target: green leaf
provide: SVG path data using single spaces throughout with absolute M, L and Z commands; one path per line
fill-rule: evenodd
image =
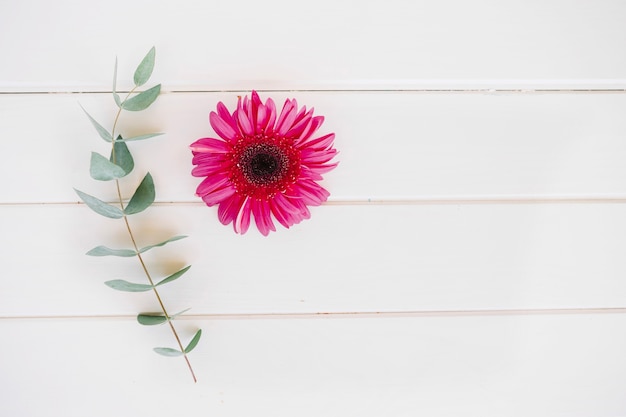
M 150 174 L 148 172 L 136 190 L 133 196 L 123 212 L 127 215 L 132 215 L 143 211 L 153 203 L 155 199 L 155 190 L 153 180 Z
M 126 110 L 133 111 L 140 111 L 145 109 L 149 107 L 156 99 L 160 93 L 161 85 L 159 84 L 147 90 L 142 92 L 131 98 L 121 103 L 121 107 Z
M 174 273 L 157 283 L 155 286 L 159 286 L 173 281 L 179 278 L 185 273 L 188 271 L 191 266 L 191 265 L 188 266 Z
M 125 176 L 126 174 L 123 168 L 110 161 L 103 156 L 93 151 L 91 154 L 90 173 L 91 177 L 96 180 L 103 181 L 108 181 Z
M 117 94 L 116 89 L 118 62 L 117 57 L 116 57 L 114 69 L 113 81 L 112 90 L 112 94 L 115 102 L 117 106 L 121 108 L 121 103 L 120 96 Z
M 119 95 L 115 92 L 113 92 L 113 97 L 116 104 L 120 109 L 122 107 L 122 103 Z
M 165 133 L 152 133 L 148 134 L 140 135 L 128 138 L 120 139 L 116 139 L 119 140 L 123 140 L 124 142 L 133 141 L 143 140 L 162 135 Z
M 137 316 L 137 320 L 140 324 L 145 325 L 158 325 L 167 322 L 167 318 L 165 316 L 157 314 L 140 314 Z
M 148 291 L 153 289 L 152 285 L 146 284 L 141 284 L 133 283 L 123 280 L 111 280 L 105 282 L 105 286 L 106 285 L 113 289 L 121 291 L 130 292 L 143 292 Z
M 127 146 L 121 138 L 121 136 L 118 136 L 114 143 L 110 158 L 110 161 L 120 167 L 124 171 L 125 175 L 129 174 L 134 168 L 134 161 L 132 156 Z
M 194 336 L 188 345 L 185 349 L 184 352 L 188 354 L 189 353 L 196 347 L 201 337 L 202 331 L 203 330 L 199 329 Z
M 106 217 L 117 219 L 124 217 L 124 212 L 120 208 L 112 206 L 95 197 L 82 192 L 74 188 L 75 191 L 87 206 L 97 213 L 102 215 Z
M 112 137 L 110 133 L 91 116 L 87 112 L 81 105 L 81 107 L 95 128 L 102 139 L 108 142 L 112 142 Z
M 112 249 L 105 246 L 97 246 L 86 253 L 86 255 L 93 256 L 111 256 L 128 257 L 132 257 L 137 255 L 136 251 L 129 249 Z
M 140 86 L 146 83 L 150 77 L 153 71 L 155 60 L 155 47 L 152 47 L 145 57 L 143 59 L 137 68 L 134 74 L 134 82 L 136 86 Z
M 143 253 L 153 248 L 163 246 L 168 243 L 186 238 L 188 236 L 182 235 L 178 236 L 175 236 L 166 240 L 166 241 L 144 247 L 139 250 L 140 253 Z
M 152 349 L 157 353 L 164 356 L 171 357 L 175 357 L 183 355 L 183 353 L 176 349 L 169 348 L 163 347 L 156 347 Z
M 142 313 L 137 316 L 137 320 L 140 324 L 145 325 L 158 325 L 167 322 L 167 318 L 163 314 L 159 313 Z M 170 316 L 170 321 L 189 310 L 189 308 L 181 311 Z

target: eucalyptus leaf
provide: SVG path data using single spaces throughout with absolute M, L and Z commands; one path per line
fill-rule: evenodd
M 152 349 L 157 353 L 164 356 L 171 357 L 175 357 L 183 355 L 183 353 L 176 349 L 169 348 L 163 347 L 156 347 Z
M 131 98 L 121 103 L 121 107 L 126 110 L 133 111 L 140 111 L 145 109 L 149 107 L 156 99 L 160 93 L 161 85 L 159 84 L 147 90 L 142 92 Z
M 143 59 L 137 68 L 134 74 L 134 82 L 136 86 L 140 86 L 146 83 L 150 77 L 153 71 L 155 60 L 155 47 L 152 47 L 145 57 Z
M 119 108 L 122 108 L 122 104 L 120 96 L 115 92 L 113 92 L 113 97 L 116 104 Z
M 154 184 L 151 174 L 147 173 L 135 192 L 124 211 L 125 215 L 132 215 L 143 211 L 153 203 L 155 199 L 155 191 Z
M 105 246 L 97 246 L 86 253 L 86 255 L 93 256 L 111 256 L 128 257 L 132 257 L 137 255 L 136 251 L 129 249 L 112 249 Z
M 167 318 L 165 316 L 157 314 L 140 314 L 137 316 L 137 320 L 140 324 L 145 325 L 158 325 L 167 322 Z
M 173 281 L 179 278 L 190 269 L 191 265 L 188 266 L 174 273 L 157 283 L 155 286 L 159 286 Z
M 105 282 L 105 286 L 106 285 L 113 289 L 121 291 L 130 292 L 143 292 L 152 290 L 153 286 L 146 284 L 141 284 L 133 283 L 123 280 L 111 280 Z
M 148 134 L 140 135 L 128 138 L 120 139 L 123 140 L 125 142 L 134 141 L 143 140 L 162 135 L 165 133 L 152 133 Z
M 184 352 L 188 354 L 189 353 L 196 347 L 201 337 L 202 331 L 203 330 L 199 329 L 194 336 L 188 345 L 185 349 Z
M 175 236 L 166 240 L 162 242 L 144 247 L 139 250 L 140 253 L 143 253 L 153 248 L 163 246 L 168 243 L 186 238 L 188 236 L 182 235 L 178 235 L 180 236 Z
M 119 208 L 108 204 L 97 198 L 82 192 L 74 188 L 75 191 L 87 206 L 97 213 L 102 215 L 106 217 L 117 219 L 124 217 L 124 212 Z
M 132 156 L 127 146 L 124 142 L 121 136 L 118 136 L 118 139 L 115 140 L 113 148 L 111 152 L 110 161 L 120 167 L 124 171 L 125 175 L 129 174 L 134 168 L 134 161 Z
M 125 170 L 98 153 L 92 151 L 91 155 L 90 170 L 90 174 L 93 179 L 101 181 L 108 181 L 126 176 Z
M 112 135 L 89 114 L 81 105 L 81 107 L 95 128 L 102 139 L 108 142 L 112 142 Z

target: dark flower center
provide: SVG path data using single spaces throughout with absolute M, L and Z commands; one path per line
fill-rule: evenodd
M 289 159 L 281 149 L 276 146 L 269 144 L 257 144 L 246 148 L 241 157 L 239 165 L 244 177 L 250 182 L 259 185 L 265 185 L 279 181 L 283 178 L 289 167 Z
M 278 162 L 275 156 L 270 154 L 264 153 L 260 153 L 255 155 L 251 158 L 250 165 L 251 173 L 254 177 L 259 178 L 266 178 L 271 176 L 276 170 L 278 166 Z

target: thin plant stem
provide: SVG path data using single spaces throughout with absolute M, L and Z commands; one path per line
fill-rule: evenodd
M 180 349 L 182 353 L 193 379 L 195 384 L 197 380 L 189 359 L 178 334 L 159 293 L 149 272 L 138 247 L 127 216 L 124 213 L 123 218 L 124 222 L 135 252 L 137 257 L 153 291 L 163 314 L 166 319 Z M 115 151 L 115 130 L 123 108 L 120 107 L 115 117 L 111 135 L 112 135 L 112 162 L 116 164 Z M 118 179 L 115 180 L 117 191 L 118 200 L 121 210 L 124 211 L 124 202 L 122 197 L 120 183 Z M 127 95 L 124 101 L 135 91 L 136 87 L 134 87 Z

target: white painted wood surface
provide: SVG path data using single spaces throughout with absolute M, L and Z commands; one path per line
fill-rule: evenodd
M 203 414 L 221 416 L 612 416 L 626 416 L 626 215 L 626 106 L 625 3 L 621 1 L 410 1 L 224 2 L 72 1 L 0 1 L 0 135 L 2 142 L 0 205 L 0 335 L 0 416 L 162 416 Z M 329 203 L 313 210 L 313 219 L 265 238 L 254 231 L 240 237 L 217 221 L 216 212 L 195 200 L 188 144 L 212 133 L 206 117 L 219 100 L 233 106 L 237 96 L 253 88 L 280 101 L 292 96 L 327 117 L 323 130 L 337 133 L 340 166 L 323 181 L 332 194 Z M 136 260 L 85 257 L 84 252 L 96 245 L 127 246 L 121 223 L 98 217 L 77 201 L 72 186 L 111 199 L 113 190 L 88 178 L 89 151 L 107 152 L 81 111 L 79 102 L 105 125 L 115 114 L 109 91 L 114 58 L 119 57 L 120 84 L 128 88 L 133 68 L 151 44 L 158 48 L 154 81 L 163 83 L 165 92 L 148 112 L 124 117 L 121 127 L 131 133 L 153 128 L 167 135 L 134 146 L 137 179 L 149 169 L 157 182 L 158 205 L 131 220 L 145 245 L 181 233 L 191 237 L 147 254 L 148 266 L 163 276 L 187 264 L 194 264 L 187 276 L 162 291 L 171 310 L 193 308 L 178 324 L 185 338 L 201 327 L 204 339 L 190 357 L 200 381 L 194 386 L 181 360 L 158 357 L 150 348 L 173 343 L 166 327 L 139 327 L 134 314 L 157 308 L 150 294 L 115 293 L 102 284 L 106 279 L 139 277 Z

